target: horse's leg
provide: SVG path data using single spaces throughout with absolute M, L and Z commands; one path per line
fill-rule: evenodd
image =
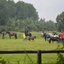
M 48 37 L 47 40 L 48 42 Z
M 17 34 L 15 34 L 15 39 L 17 39 Z
M 30 39 L 29 40 L 30 42 Z
M 45 42 L 46 40 L 46 35 L 45 37 Z
M 16 35 L 15 38 L 16 40 Z
M 16 40 L 16 35 L 15 38 Z
M 10 38 L 11 40 L 11 36 L 9 36 Z
M 51 43 L 51 39 L 50 38 L 49 43 Z

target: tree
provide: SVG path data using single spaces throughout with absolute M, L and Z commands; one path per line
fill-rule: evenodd
M 24 1 L 20 1 L 15 4 L 16 10 L 16 17 L 17 21 L 18 19 L 22 20 L 21 19 L 23 20 L 27 18 L 32 18 L 34 20 L 38 20 L 38 13 L 37 13 L 35 8 L 34 8 L 32 4 L 28 4 L 23 2 Z
M 63 30 L 64 31 L 63 27 L 64 28 L 64 12 L 62 12 L 60 15 L 57 16 L 56 21 L 57 22 L 57 26 L 59 31 Z M 59 29 L 60 29 L 60 30 Z
M 5 25 L 7 21 L 7 17 L 6 6 L 6 0 L 0 0 L 0 25 Z

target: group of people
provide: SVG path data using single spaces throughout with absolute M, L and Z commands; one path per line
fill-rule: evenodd
M 61 41 L 64 42 L 64 32 L 62 30 L 61 33 L 59 35 Z M 51 38 L 47 35 L 49 34 L 44 33 L 44 30 L 42 30 L 42 33 L 45 34 L 44 38 L 45 36 L 45 40 L 46 42 L 46 37 L 49 38 Z M 53 35 L 58 35 L 56 31 L 55 31 Z
M 64 32 L 62 30 L 61 33 L 59 35 L 61 41 L 64 42 Z M 54 35 L 58 35 L 56 32 L 56 30 L 54 34 Z

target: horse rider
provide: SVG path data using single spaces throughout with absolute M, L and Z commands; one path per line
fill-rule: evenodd
M 26 34 L 29 35 L 28 30 L 27 28 Z
M 58 35 L 55 30 L 55 33 L 52 35 Z
M 44 30 L 42 30 L 43 35 L 44 34 Z

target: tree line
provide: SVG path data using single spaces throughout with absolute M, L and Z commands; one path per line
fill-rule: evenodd
M 57 24 L 53 22 L 55 21 L 50 20 L 48 21 L 44 21 L 46 20 L 41 18 L 39 21 L 39 18 L 38 13 L 32 4 L 29 4 L 22 1 L 18 1 L 16 4 L 13 0 L 0 0 L 0 31 L 21 31 L 21 32 L 27 29 L 30 31 L 38 31 L 45 30 L 49 31 L 58 30 L 60 31 L 59 27 L 60 28 L 62 27 L 60 25 L 63 25 L 59 23 L 58 17 L 60 16 L 57 16 L 56 21 L 57 19 Z
M 44 30 L 51 31 L 56 30 L 55 25 L 55 23 L 54 22 L 50 20 L 46 22 L 45 20 L 35 21 L 31 19 L 33 18 L 27 18 L 24 20 L 19 20 L 15 21 L 13 17 L 12 20 L 10 17 L 9 19 L 5 26 L 1 25 L 0 27 L 0 31 L 18 31 L 23 32 L 27 29 L 30 31 L 40 31 Z

